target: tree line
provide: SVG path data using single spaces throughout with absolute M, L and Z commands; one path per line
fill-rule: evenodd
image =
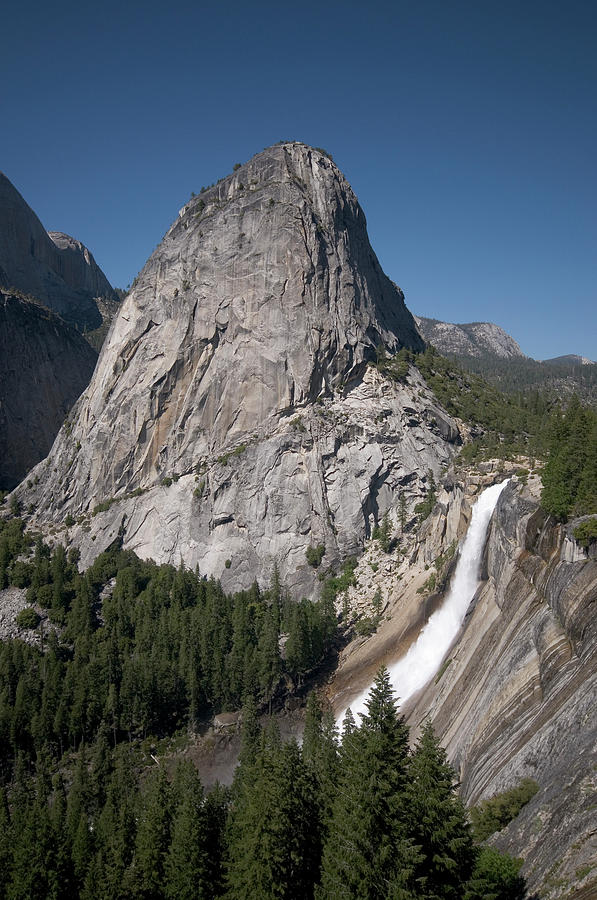
M 243 706 L 241 756 L 231 787 L 205 792 L 193 764 L 184 759 L 170 770 L 163 760 L 151 766 L 142 765 L 134 745 L 110 746 L 109 733 L 103 728 L 92 745 L 80 744 L 71 770 L 51 773 L 46 755 L 38 754 L 34 772 L 29 775 L 21 755 L 9 788 L 0 790 L 0 892 L 10 900 L 24 897 L 137 898 L 225 898 L 229 900 L 267 900 L 277 898 L 329 900 L 522 900 L 526 895 L 519 861 L 474 843 L 465 810 L 455 791 L 456 779 L 430 724 L 425 724 L 415 749 L 410 752 L 408 729 L 398 712 L 386 669 L 378 673 L 359 726 L 348 712 L 340 741 L 331 715 L 311 693 L 307 709 L 303 744 L 281 741 L 273 718 L 261 728 L 253 699 Z
M 573 397 L 566 410 L 556 409 L 551 421 L 549 454 L 542 476 L 543 485 L 542 504 L 546 510 L 562 521 L 572 515 L 576 516 L 597 513 L 597 412 L 591 408 L 583 406 L 577 397 Z
M 227 595 L 215 579 L 206 579 L 185 568 L 145 562 L 116 545 L 103 553 L 83 575 L 77 569 L 78 551 L 66 552 L 60 544 L 52 550 L 39 538 L 34 542 L 18 518 L 0 524 L 0 587 L 12 584 L 27 589 L 27 600 L 49 611 L 39 647 L 15 639 L 0 643 L 0 772 L 9 779 L 20 754 L 33 761 L 41 751 L 54 761 L 83 743 L 93 742 L 102 728 L 109 734 L 112 745 L 152 735 L 171 735 L 180 728 L 192 730 L 219 711 L 239 708 L 248 695 L 267 708 L 302 679 L 322 659 L 337 630 L 333 591 L 324 592 L 322 600 L 292 603 L 285 596 L 275 570 L 270 589 L 262 591 L 255 582 L 249 590 Z

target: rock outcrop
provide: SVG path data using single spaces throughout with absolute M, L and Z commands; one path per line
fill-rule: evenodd
M 95 298 L 102 297 L 117 300 L 117 296 L 90 252 L 82 243 L 60 232 L 47 232 L 35 214 L 4 174 L 0 173 L 0 287 L 17 289 L 36 298 L 67 321 L 81 329 L 95 329 L 102 325 L 102 317 Z
M 392 353 L 404 346 L 417 350 L 424 346 L 401 293 L 382 272 L 368 241 L 364 214 L 344 177 L 327 155 L 296 142 L 270 147 L 185 206 L 139 276 L 110 331 L 92 381 L 46 462 L 35 471 L 40 485 L 19 492 L 38 509 L 38 521 L 60 523 L 68 513 L 81 522 L 71 533 L 86 564 L 121 531 L 125 545 L 157 560 L 190 565 L 220 578 L 227 589 L 269 580 L 274 564 L 296 592 L 317 582 L 304 557 L 309 544 L 325 544 L 327 565 L 356 550 L 400 489 L 421 497 L 429 468 L 438 476 L 460 439 L 456 424 L 437 406 L 414 369 L 404 384 L 388 382 L 370 366 L 380 345 Z
M 597 890 L 595 792 L 597 785 L 597 721 L 593 710 L 597 683 L 597 631 L 595 615 L 597 596 L 597 557 L 594 546 L 588 554 L 573 540 L 574 523 L 562 527 L 547 518 L 537 502 L 539 479 L 534 475 L 525 489 L 514 478 L 499 498 L 486 544 L 481 582 L 460 634 L 443 661 L 438 660 L 438 675 L 405 708 L 413 740 L 424 717 L 430 717 L 460 776 L 462 797 L 469 806 L 518 785 L 525 776 L 537 781 L 540 790 L 509 826 L 491 839 L 500 849 L 525 859 L 523 871 L 531 887 L 543 900 L 592 898 Z M 385 556 L 384 599 L 386 619 L 373 637 L 357 640 L 344 651 L 330 693 L 336 708 L 343 709 L 370 681 L 380 663 L 391 664 L 404 654 L 442 597 L 430 589 L 430 573 L 440 592 L 450 574 L 449 547 L 465 532 L 476 492 L 508 474 L 484 465 L 485 473 L 448 480 L 438 495 L 438 504 L 412 544 L 400 539 L 408 560 L 398 555 Z M 366 585 L 365 571 L 371 552 L 369 548 L 356 575 Z
M 13 489 L 32 467 L 47 455 L 59 429 L 72 406 L 89 382 L 97 359 L 97 354 L 79 333 L 51 311 L 24 298 L 0 290 L 0 490 Z
M 486 548 L 484 582 L 475 599 L 462 635 L 450 653 L 452 661 L 438 684 L 433 683 L 422 694 L 410 719 L 414 722 L 430 714 L 454 764 L 459 768 L 464 799 L 470 804 L 517 785 L 522 777 L 532 777 L 541 788 L 516 819 L 493 840 L 498 847 L 525 858 L 523 873 L 541 897 L 590 897 L 597 888 L 597 851 L 595 803 L 597 784 L 597 722 L 593 705 L 597 684 L 597 561 L 589 557 L 572 539 L 572 526 L 563 528 L 548 520 L 535 501 L 522 498 L 512 484 L 501 495 Z
M 460 324 L 454 324 L 415 315 L 415 320 L 424 339 L 435 346 L 442 354 L 476 358 L 487 356 L 494 356 L 502 359 L 525 358 L 517 342 L 501 328 L 493 323 L 479 322 Z

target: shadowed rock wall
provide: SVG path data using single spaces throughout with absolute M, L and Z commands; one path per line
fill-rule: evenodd
M 22 298 L 0 291 L 0 490 L 14 488 L 31 468 L 48 453 L 59 428 L 73 404 L 89 382 L 97 359 L 97 354 L 77 331 L 51 312 Z

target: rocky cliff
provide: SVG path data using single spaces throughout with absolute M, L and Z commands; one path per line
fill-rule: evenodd
M 434 345 L 442 354 L 476 358 L 488 355 L 504 359 L 525 358 L 517 342 L 501 328 L 493 323 L 481 322 L 454 324 L 423 317 L 415 316 L 416 323 L 425 340 Z
M 90 380 L 98 355 L 77 331 L 50 311 L 22 297 L 0 290 L 0 490 L 12 489 L 38 461 L 47 455 L 59 428 L 74 403 Z
M 4 174 L 0 173 L 0 287 L 17 289 L 36 298 L 69 322 L 82 330 L 98 328 L 102 323 L 102 317 L 94 298 L 103 297 L 118 300 L 111 286 L 90 252 L 82 243 L 60 232 L 47 232 L 35 214 Z
M 460 776 L 463 799 L 470 805 L 517 785 L 524 776 L 539 783 L 539 791 L 511 824 L 491 840 L 502 849 L 525 859 L 523 873 L 542 899 L 594 897 L 597 890 L 595 790 L 597 786 L 597 721 L 593 710 L 597 682 L 597 632 L 595 614 L 597 595 L 597 560 L 573 542 L 573 524 L 563 527 L 546 518 L 536 499 L 538 480 L 535 476 L 525 489 L 514 479 L 500 497 L 487 540 L 481 582 L 461 632 L 439 669 L 439 675 L 405 707 L 414 738 L 421 721 L 429 714 Z M 449 548 L 465 531 L 477 490 L 506 476 L 491 470 L 486 474 L 448 480 L 432 515 L 411 545 L 404 538 L 408 559 L 385 557 L 385 622 L 372 638 L 356 640 L 345 652 L 330 692 L 340 710 L 367 684 L 380 662 L 392 663 L 405 652 L 429 614 L 441 601 L 441 590 L 450 574 Z M 359 576 L 370 561 L 371 547 L 362 561 Z M 355 588 L 352 602 L 363 602 Z M 430 588 L 430 572 L 434 575 L 435 591 Z
M 267 149 L 185 206 L 140 274 L 111 329 L 93 379 L 45 464 L 36 469 L 36 489 L 21 488 L 24 500 L 37 506 L 39 521 L 61 523 L 68 513 L 80 520 L 69 536 L 81 546 L 85 564 L 122 531 L 125 545 L 159 561 L 181 562 L 221 578 L 226 589 L 269 579 L 275 563 L 294 590 L 305 590 L 316 580 L 304 557 L 307 546 L 325 544 L 327 565 L 360 548 L 372 526 L 402 489 L 414 498 L 423 494 L 429 468 L 437 475 L 460 439 L 456 424 L 438 407 L 414 369 L 403 384 L 388 381 L 369 365 L 381 344 L 391 353 L 404 345 L 416 350 L 424 346 L 400 291 L 385 277 L 369 244 L 364 214 L 343 175 L 324 153 L 294 142 Z
M 494 841 L 500 848 L 525 857 L 524 873 L 543 898 L 595 896 L 597 889 L 597 851 L 595 803 L 597 784 L 597 722 L 593 705 L 597 684 L 597 562 L 574 543 L 571 526 L 563 528 L 548 520 L 535 501 L 521 497 L 513 484 L 500 496 L 487 546 L 484 567 L 485 581 L 477 595 L 460 639 L 450 654 L 452 662 L 438 684 L 432 684 L 420 698 L 410 720 L 430 714 L 461 776 L 463 797 L 471 804 L 516 785 L 521 777 L 533 777 L 541 789 L 510 825 Z

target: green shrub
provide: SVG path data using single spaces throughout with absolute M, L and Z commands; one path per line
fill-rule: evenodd
M 21 560 L 17 560 L 12 565 L 10 573 L 10 581 L 13 586 L 20 588 L 27 588 L 31 583 L 33 571 L 32 565 Z
M 226 559 L 225 563 L 225 567 L 226 569 L 230 569 L 231 565 L 232 564 L 230 559 Z
M 446 564 L 448 562 L 454 557 L 457 547 L 457 541 L 453 540 L 444 553 L 439 555 L 435 560 L 433 564 L 439 574 Z
M 246 451 L 247 445 L 243 443 L 237 447 L 232 450 L 227 452 L 216 458 L 216 462 L 224 466 L 228 464 L 228 463 L 231 458 L 239 456 Z
M 391 525 L 388 512 L 386 512 L 383 517 L 381 523 L 375 525 L 372 531 L 372 539 L 379 541 L 380 547 L 385 553 L 389 553 L 392 545 L 392 536 Z
M 483 801 L 477 806 L 471 808 L 470 815 L 475 839 L 480 842 L 485 840 L 494 833 L 501 830 L 518 815 L 521 810 L 539 790 L 539 786 L 533 779 L 525 778 L 516 787 Z
M 445 673 L 450 664 L 451 664 L 452 660 L 450 657 L 449 659 L 445 660 L 441 666 L 434 680 L 435 685 L 436 683 L 437 685 Z
M 336 576 L 332 574 L 325 579 L 322 588 L 322 599 L 324 602 L 333 603 L 338 595 L 352 586 L 356 586 L 356 578 L 354 573 L 357 563 L 356 557 L 350 557 L 345 561 L 341 575 Z
M 404 383 L 408 374 L 411 365 L 414 359 L 413 353 L 405 348 L 402 348 L 394 357 L 389 357 L 383 345 L 379 345 L 376 351 L 376 361 L 370 364 L 387 377 L 397 382 Z
M 113 497 L 101 502 L 94 507 L 92 511 L 92 516 L 98 515 L 96 514 L 109 510 L 112 505 L 116 502 L 116 498 Z
M 17 614 L 16 623 L 19 628 L 28 629 L 35 629 L 40 621 L 40 617 L 32 607 L 26 607 Z
M 523 860 L 501 853 L 492 847 L 485 846 L 480 849 L 470 883 L 467 895 L 472 900 L 479 898 L 490 898 L 490 900 L 523 900 L 527 896 L 524 878 L 519 873 Z
M 75 521 L 74 517 L 70 514 L 68 514 L 65 519 L 65 526 L 68 528 L 72 527 L 75 523 Z
M 318 568 L 325 554 L 325 544 L 320 544 L 315 547 L 311 545 L 306 549 L 305 554 L 308 564 L 314 568 Z
M 355 631 L 358 636 L 369 636 L 375 632 L 381 620 L 380 614 L 372 617 L 363 617 L 356 622 L 354 627 Z
M 429 485 L 425 499 L 415 506 L 415 512 L 421 525 L 426 520 L 431 513 L 435 505 L 436 497 L 436 486 L 434 477 L 432 471 L 429 469 L 428 476 Z
M 597 517 L 593 517 L 584 521 L 574 528 L 573 533 L 574 538 L 585 550 L 589 548 L 590 543 L 597 540 Z
M 431 593 L 435 590 L 437 582 L 437 577 L 436 573 L 432 573 L 427 579 L 422 586 L 417 589 L 417 594 Z
M 380 616 L 383 600 L 382 596 L 381 589 L 378 587 L 372 599 L 372 606 L 377 616 Z

